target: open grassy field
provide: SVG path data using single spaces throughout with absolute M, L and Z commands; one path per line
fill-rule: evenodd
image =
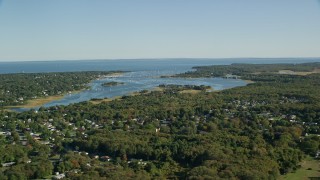
M 192 94 L 196 94 L 201 92 L 201 90 L 195 90 L 192 89 L 188 90 L 183 90 L 179 92 L 182 93 L 187 93 Z
M 297 170 L 297 171 L 293 173 L 289 173 L 280 177 L 279 179 L 284 180 L 307 180 L 320 179 L 320 161 L 310 157 L 307 157 L 301 164 L 301 168 Z
M 26 102 L 26 104 L 14 106 L 10 106 L 6 108 L 31 108 L 38 107 L 55 100 L 59 100 L 63 98 L 65 96 L 61 95 L 56 95 L 58 96 L 51 96 L 40 98 L 29 100 Z
M 99 104 L 105 102 L 109 102 L 115 99 L 120 99 L 121 98 L 119 95 L 118 97 L 110 98 L 101 99 L 91 100 L 88 102 L 92 102 L 90 103 L 97 105 L 95 104 Z
M 317 68 L 312 71 L 308 72 L 297 72 L 289 70 L 281 70 L 277 73 L 282 74 L 297 75 L 302 75 L 302 76 L 316 73 L 320 73 L 320 69 Z
M 5 107 L 8 109 L 13 108 L 33 108 L 43 106 L 45 104 L 50 103 L 48 102 L 59 100 L 63 98 L 67 93 L 59 95 L 52 96 L 42 97 L 41 97 L 34 99 L 29 100 L 24 104 L 19 105 L 15 106 L 9 106 Z M 83 90 L 77 90 L 79 91 L 74 91 L 68 92 L 71 94 L 75 94 L 80 92 Z

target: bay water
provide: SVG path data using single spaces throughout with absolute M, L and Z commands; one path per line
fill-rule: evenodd
M 52 61 L 5 62 L 0 62 L 0 73 L 28 73 L 51 72 L 63 72 L 86 71 L 129 71 L 119 76 L 111 76 L 103 79 L 95 80 L 88 84 L 90 88 L 81 92 L 66 95 L 60 100 L 50 102 L 44 105 L 46 107 L 60 105 L 67 105 L 72 103 L 76 103 L 89 100 L 95 98 L 113 98 L 113 97 L 126 95 L 143 90 L 151 90 L 157 87 L 161 84 L 194 85 L 203 85 L 210 86 L 215 90 L 220 90 L 247 85 L 245 81 L 238 79 L 210 78 L 161 78 L 161 76 L 181 73 L 193 70 L 192 67 L 197 66 L 220 65 L 225 65 L 235 63 L 263 63 L 292 63 L 315 62 L 319 62 L 320 58 L 296 59 L 284 58 L 276 59 L 239 58 L 235 59 L 138 59 L 116 60 L 86 60 Z M 124 83 L 116 86 L 106 87 L 102 86 L 103 83 L 112 81 Z M 15 111 L 24 111 L 29 109 L 20 108 L 16 108 Z

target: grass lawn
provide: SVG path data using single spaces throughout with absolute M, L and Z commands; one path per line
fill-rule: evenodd
M 196 94 L 201 92 L 201 90 L 197 90 L 190 89 L 186 90 L 179 91 L 181 92 L 179 93 L 187 93 L 192 94 Z
M 279 179 L 284 180 L 305 180 L 320 179 L 320 161 L 318 160 L 316 160 L 310 157 L 307 157 L 306 159 L 301 162 L 301 168 L 297 170 L 297 171 L 293 173 L 289 173 L 280 177 Z

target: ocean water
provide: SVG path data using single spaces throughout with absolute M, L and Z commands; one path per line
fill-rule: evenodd
M 120 76 L 114 77 L 108 77 L 104 79 L 96 80 L 88 84 L 90 89 L 74 94 L 69 94 L 60 100 L 50 102 L 44 105 L 46 107 L 58 105 L 67 105 L 72 103 L 76 103 L 89 100 L 95 98 L 109 98 L 126 95 L 143 90 L 151 90 L 162 84 L 195 85 L 205 85 L 210 86 L 215 90 L 223 90 L 223 89 L 246 85 L 247 83 L 243 80 L 216 78 L 198 78 L 194 79 L 186 78 L 159 78 L 163 75 L 171 75 L 188 71 L 192 71 L 192 67 L 197 66 L 218 65 L 222 65 L 234 63 L 290 63 L 319 62 L 320 59 L 257 59 L 249 58 L 251 59 L 162 59 L 154 60 L 156 59 L 114 60 L 93 60 L 71 61 L 49 61 L 17 62 L 0 62 L 0 73 L 24 73 L 47 72 L 95 71 L 115 71 L 113 70 L 130 71 Z M 103 87 L 102 84 L 110 81 L 122 82 L 125 84 L 111 87 Z M 19 108 L 15 111 L 23 111 L 28 109 Z
M 217 65 L 223 65 L 235 63 L 253 63 L 257 64 L 259 63 L 263 64 L 284 63 L 293 63 L 316 62 L 320 62 L 320 58 L 235 58 L 233 59 L 139 59 L 117 60 L 77 60 L 61 61 L 63 60 L 55 61 L 42 61 L 0 62 L 0 74 L 11 73 L 24 73 L 47 72 L 60 72 L 83 71 L 107 71 L 112 70 L 135 71 L 162 71 L 160 70 L 185 71 L 190 70 L 194 66 Z

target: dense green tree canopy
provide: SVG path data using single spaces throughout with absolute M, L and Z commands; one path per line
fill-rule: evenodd
M 319 152 L 320 116 L 320 74 L 298 75 L 278 74 L 278 70 L 313 71 L 319 64 L 287 65 L 249 65 L 237 64 L 229 66 L 207 67 L 198 68 L 191 76 L 206 76 L 207 70 L 211 74 L 217 73 L 220 77 L 226 74 L 234 74 L 256 81 L 246 86 L 215 92 L 207 92 L 205 86 L 193 86 L 161 85 L 162 91 L 145 91 L 135 96 L 124 96 L 109 102 L 94 103 L 90 102 L 77 103 L 66 106 L 57 106 L 19 113 L 4 111 L 0 112 L 0 164 L 0 179 L 21 179 L 54 178 L 56 172 L 70 179 L 226 179 L 277 179 L 279 175 L 294 171 L 298 168 L 305 155 L 315 156 Z M 197 90 L 195 94 L 185 93 L 188 89 Z M 205 69 L 204 75 L 201 69 Z

